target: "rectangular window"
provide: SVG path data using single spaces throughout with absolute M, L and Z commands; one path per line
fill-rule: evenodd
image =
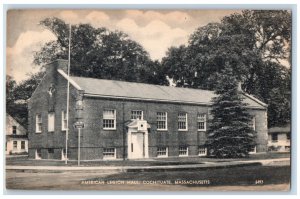
M 167 130 L 167 112 L 157 112 L 157 130 Z
M 143 120 L 143 111 L 139 110 L 132 110 L 131 113 L 131 119 L 138 119 Z
M 199 146 L 198 151 L 198 155 L 201 156 L 206 156 L 207 154 L 207 148 L 203 147 L 204 146 Z
M 116 129 L 116 111 L 114 110 L 104 110 L 103 113 L 103 129 Z
M 274 143 L 278 142 L 278 134 L 277 133 L 273 133 L 272 136 L 272 142 Z
M 48 113 L 48 132 L 54 132 L 55 115 L 54 112 L 50 112 L 52 113 Z
M 186 130 L 188 129 L 187 124 L 187 114 L 185 113 L 179 113 L 178 116 L 178 130 Z
M 116 158 L 116 154 L 115 150 L 116 152 L 115 148 L 104 148 L 103 151 L 103 159 L 115 159 Z
M 198 131 L 206 131 L 206 114 L 198 114 L 197 117 L 197 121 Z
M 25 141 L 21 141 L 21 149 L 25 149 Z
M 182 147 L 179 147 L 179 156 L 188 156 L 188 147 L 184 146 L 180 146 Z
M 62 111 L 62 131 L 66 131 L 67 129 L 67 112 L 66 111 Z
M 253 130 L 256 130 L 256 118 L 254 116 L 252 119 L 252 126 Z
M 168 148 L 166 147 L 158 147 L 157 150 L 157 157 L 167 157 L 168 155 Z
M 36 159 L 42 159 L 42 154 L 41 149 L 36 149 L 35 158 Z
M 42 131 L 42 118 L 41 114 L 36 114 L 36 133 L 41 133 Z
M 13 141 L 13 149 L 17 149 L 17 141 Z
M 17 134 L 17 127 L 16 126 L 12 126 L 12 134 L 15 135 Z

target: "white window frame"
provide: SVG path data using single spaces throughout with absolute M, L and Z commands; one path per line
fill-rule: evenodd
M 205 118 L 207 118 L 206 114 L 202 113 L 198 113 L 197 116 L 197 130 L 200 131 L 206 131 L 206 127 L 207 119 Z M 199 123 L 202 122 L 204 123 L 204 128 L 203 129 L 199 129 Z
M 178 113 L 177 119 L 178 131 L 188 131 L 188 114 L 187 113 Z M 185 122 L 186 126 L 185 124 L 185 129 L 180 129 L 179 126 L 179 122 L 183 122 L 181 121 L 179 121 L 179 115 L 181 114 L 183 114 L 181 115 L 185 114 Z
M 42 133 L 42 125 L 43 123 L 42 118 L 42 114 L 36 114 L 36 131 L 34 132 L 38 133 Z M 38 119 L 40 115 L 40 122 Z M 39 128 L 40 126 L 40 130 Z
M 141 118 L 138 119 L 143 120 L 143 111 L 141 110 L 131 110 L 131 119 L 133 120 L 138 118 L 134 118 L 133 116 L 137 116 L 138 115 L 137 112 L 140 112 L 141 114 Z
M 198 149 L 198 156 L 207 156 L 207 148 L 205 147 L 199 146 Z M 203 151 L 204 148 L 204 153 L 199 153 Z
M 13 125 L 12 128 L 12 135 L 17 135 L 17 126 Z M 14 132 L 15 132 L 15 133 L 14 134 Z
M 179 150 L 178 149 L 179 153 L 179 157 L 184 157 L 188 156 L 189 152 L 189 147 L 187 146 L 181 146 L 178 148 Z M 186 154 L 180 154 L 181 151 L 186 151 Z M 186 150 L 182 150 L 181 148 L 186 148 Z
M 63 109 L 62 114 L 61 125 L 61 129 L 62 131 L 66 131 L 67 129 L 67 111 L 64 111 Z M 66 126 L 65 124 L 66 122 Z
M 168 157 L 168 147 L 157 147 L 157 157 Z M 163 153 L 164 153 L 166 154 L 163 155 L 159 155 Z
M 36 149 L 35 152 L 35 159 L 39 159 L 37 160 L 42 159 L 42 151 L 41 152 L 39 156 L 38 151 L 39 150 L 40 150 L 42 149 Z
M 24 150 L 26 149 L 26 142 L 25 141 L 21 141 L 21 149 Z M 24 148 L 22 148 L 22 143 L 24 143 Z
M 167 131 L 168 129 L 168 116 L 167 112 L 157 112 L 157 130 L 162 131 Z M 159 128 L 158 127 L 158 122 L 165 122 L 165 129 Z M 160 118 L 158 118 L 158 114 L 160 113 L 164 113 L 165 115 L 165 120 L 163 120 Z M 162 116 L 161 114 L 160 116 Z
M 48 115 L 48 132 L 54 132 L 55 130 L 55 113 L 53 112 L 49 112 Z M 51 118 L 52 117 L 54 118 Z
M 112 159 L 116 159 L 116 148 L 112 147 L 106 147 L 108 148 L 103 148 L 103 154 L 102 152 L 103 158 L 103 159 L 107 160 Z M 109 149 L 113 149 L 114 152 L 113 152 L 113 156 L 105 156 L 107 155 L 112 153 L 112 152 L 104 151 Z
M 256 120 L 255 115 L 252 119 L 252 127 L 255 132 L 256 129 Z
M 114 109 L 104 109 L 103 112 L 102 117 L 103 115 L 102 125 L 104 130 L 116 130 L 116 110 Z M 114 127 L 110 128 L 111 127 L 104 127 L 104 120 L 114 120 Z M 105 118 L 104 116 L 104 112 L 107 111 L 113 111 L 114 113 L 113 118 Z

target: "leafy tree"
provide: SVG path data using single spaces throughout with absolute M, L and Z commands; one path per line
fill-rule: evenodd
M 11 76 L 6 76 L 6 112 L 16 119 L 16 120 L 26 128 L 27 128 L 28 121 L 28 117 L 27 102 L 38 85 L 44 75 L 44 71 L 42 71 L 35 74 L 31 74 L 29 78 L 17 84 L 16 83 Z
M 242 102 L 243 98 L 237 86 L 238 85 L 238 81 L 234 74 L 233 70 L 226 62 L 225 68 L 222 72 L 218 74 L 218 83 L 215 92 L 218 96 L 213 99 L 213 104 L 211 112 L 213 118 L 209 122 L 208 138 L 206 144 L 209 150 L 209 155 L 221 158 L 228 158 L 243 157 L 247 156 L 249 152 L 255 145 L 255 138 L 256 132 L 248 125 L 251 121 L 251 117 L 247 111 L 246 104 Z
M 290 85 L 290 69 L 281 64 L 282 60 L 290 60 L 290 56 L 291 14 L 287 11 L 252 11 L 246 10 L 241 13 L 237 13 L 224 17 L 220 23 L 211 23 L 199 28 L 191 35 L 187 47 L 170 48 L 162 62 L 163 67 L 166 68 L 167 75 L 173 79 L 177 86 L 183 86 L 213 90 L 217 87 L 217 74 L 224 70 L 225 63 L 229 64 L 238 80 L 242 82 L 242 87 L 244 91 L 255 96 L 270 105 L 268 110 L 270 127 L 279 124 L 290 122 L 290 108 L 286 102 L 289 101 Z M 275 88 L 279 97 L 280 95 L 286 103 L 279 103 L 279 100 L 272 101 L 271 96 L 274 96 Z M 276 110 L 281 110 L 280 117 L 277 116 Z
M 71 40 L 71 72 L 73 75 L 97 78 L 121 80 L 137 82 L 154 83 L 163 84 L 167 83 L 166 77 L 160 75 L 160 78 L 153 82 L 149 79 L 144 77 L 160 73 L 160 68 L 157 66 L 158 62 L 154 62 L 150 59 L 149 55 L 140 44 L 130 39 L 125 33 L 118 31 L 110 31 L 105 28 L 95 28 L 88 24 L 80 24 L 76 25 L 72 25 Z M 40 24 L 47 28 L 55 34 L 58 40 L 46 43 L 39 52 L 35 52 L 34 61 L 35 64 L 40 65 L 53 61 L 59 58 L 66 59 L 68 58 L 69 33 L 69 26 L 63 21 L 57 18 L 48 18 L 40 22 Z

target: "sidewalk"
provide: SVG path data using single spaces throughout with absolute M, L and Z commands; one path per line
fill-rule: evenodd
M 152 166 L 62 166 L 20 166 L 16 166 L 10 165 L 6 166 L 6 170 L 10 170 L 28 172 L 38 172 L 36 171 L 43 172 L 80 172 L 84 171 L 85 172 L 138 172 L 165 171 L 196 170 L 201 170 L 217 168 L 241 167 L 247 166 L 270 165 L 274 164 L 281 163 L 286 165 L 289 164 L 290 158 L 279 158 L 277 159 L 271 159 L 249 160 L 238 161 L 222 162 L 204 162 L 201 164 L 188 164 L 174 165 Z

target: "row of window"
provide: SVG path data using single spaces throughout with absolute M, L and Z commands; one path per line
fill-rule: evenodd
M 55 122 L 55 116 L 54 112 L 49 112 L 48 115 L 48 132 L 54 132 Z M 36 133 L 41 133 L 42 131 L 42 125 L 43 123 L 41 114 L 36 114 Z M 67 130 L 67 115 L 66 111 L 62 111 L 62 120 L 61 122 L 62 126 L 61 130 L 63 131 Z
M 13 149 L 17 149 L 18 147 L 18 143 L 20 143 L 21 147 L 21 149 L 25 149 L 25 141 L 13 141 Z M 6 144 L 7 146 L 7 141 Z
M 103 113 L 103 129 L 108 130 L 115 130 L 116 128 L 116 110 L 104 110 Z M 167 122 L 167 112 L 157 112 L 157 130 L 166 130 L 168 129 Z M 188 130 L 188 122 L 187 113 L 179 113 L 178 116 L 178 130 L 180 130 L 184 131 Z M 198 114 L 197 117 L 197 126 L 199 131 L 205 131 L 206 129 L 206 114 Z M 49 112 L 48 115 L 48 132 L 54 132 L 55 120 L 54 112 Z M 41 133 L 42 131 L 42 125 L 43 123 L 41 114 L 36 114 L 36 133 Z M 143 118 L 143 111 L 138 110 L 135 110 L 131 111 L 131 119 L 138 119 L 142 120 Z M 67 129 L 67 116 L 66 111 L 62 111 L 62 129 L 63 131 Z
M 104 148 L 103 151 L 103 159 L 116 159 L 116 148 Z M 157 157 L 168 157 L 168 147 L 158 147 L 157 150 Z M 182 146 L 180 147 L 179 148 L 179 156 L 188 156 L 189 154 L 189 148 L 186 146 Z M 206 156 L 207 154 L 207 148 L 201 147 L 199 147 L 198 150 L 198 155 L 201 156 Z M 38 149 L 36 150 L 35 159 L 42 159 L 42 154 L 41 149 Z M 48 157 L 52 155 L 54 153 L 54 149 L 50 148 L 48 150 Z M 62 160 L 66 156 L 65 149 L 63 149 L 61 150 L 62 154 Z
M 110 109 L 108 110 L 104 110 L 103 113 L 103 129 L 110 130 L 115 130 L 116 128 L 116 110 Z M 166 130 L 168 129 L 167 122 L 168 118 L 167 116 L 167 112 L 157 112 L 157 118 L 156 116 L 157 122 L 157 130 Z M 178 130 L 185 131 L 189 130 L 188 129 L 188 117 L 187 113 L 178 113 Z M 197 116 L 197 127 L 199 131 L 205 131 L 206 129 L 206 114 L 198 113 Z M 142 120 L 143 118 L 143 111 L 139 110 L 135 110 L 131 111 L 131 119 L 138 119 Z
M 278 142 L 279 138 L 278 140 L 278 133 L 273 133 L 271 136 L 271 141 L 274 143 Z M 290 134 L 286 134 L 286 140 L 289 141 L 290 141 Z

